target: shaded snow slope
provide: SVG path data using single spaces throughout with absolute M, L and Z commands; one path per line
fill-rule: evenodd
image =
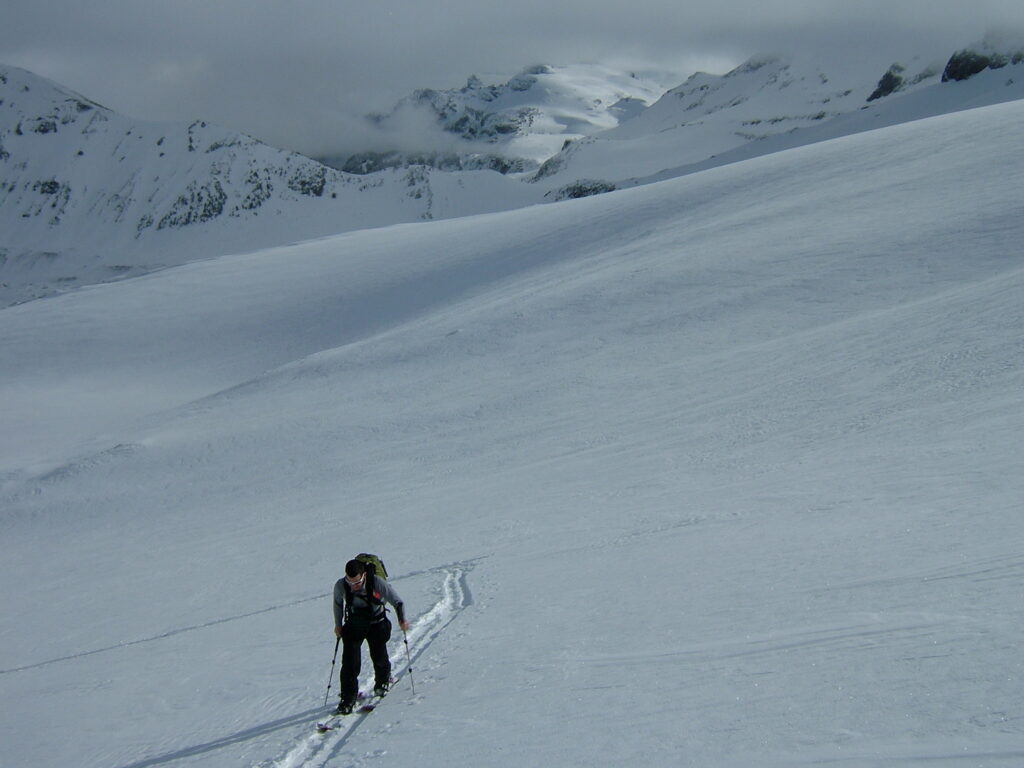
M 0 310 L 1 604 L 0 689 L 5 760 L 36 766 L 496 765 L 907 766 L 927 761 L 1013 767 L 1024 759 L 1024 723 L 1020 716 L 1021 537 L 1020 392 L 1024 390 L 1024 234 L 1019 202 L 1024 103 L 1016 102 L 850 136 L 600 197 L 480 217 L 389 228 L 201 263 Z M 404 680 L 379 710 L 342 739 L 314 744 L 308 731 L 321 711 L 333 642 L 328 592 L 346 558 L 361 550 L 382 552 L 414 621 L 416 696 Z M 75 738 L 53 739 L 54 718 Z

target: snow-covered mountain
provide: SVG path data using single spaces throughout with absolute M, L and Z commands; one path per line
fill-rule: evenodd
M 252 138 L 201 122 L 164 124 L 134 121 L 35 75 L 13 67 L 1 67 L 0 84 L 0 306 L 49 294 L 63 289 L 135 275 L 187 261 L 367 227 L 493 210 L 524 204 L 531 195 L 506 185 L 507 191 L 495 190 L 490 176 L 476 175 L 468 180 L 457 174 L 438 174 L 427 168 L 402 169 L 366 177 L 344 174 L 301 155 L 272 148 Z
M 601 190 L 636 184 L 792 147 L 955 110 L 1024 97 L 1024 68 L 1020 67 L 1022 56 L 1012 47 L 1009 54 L 996 53 L 991 43 L 982 43 L 949 56 L 948 61 L 915 58 L 879 69 L 877 79 L 865 79 L 860 70 L 833 75 L 817 64 L 778 56 L 756 56 L 725 75 L 697 73 L 626 124 L 572 143 L 545 163 L 535 178 L 551 188 L 589 182 Z
M 91 284 L 133 276 L 185 262 L 365 228 L 499 211 L 643 184 L 818 141 L 1024 96 L 1021 48 L 1006 41 L 991 39 L 937 59 L 909 58 L 903 63 L 881 62 L 865 77 L 870 62 L 832 74 L 817 65 L 775 56 L 758 56 L 725 75 L 696 74 L 667 92 L 662 78 L 592 66 L 532 67 L 503 85 L 489 86 L 474 77 L 462 90 L 418 92 L 378 120 L 382 142 L 407 140 L 408 126 L 417 127 L 421 150 L 368 151 L 344 160 L 352 174 L 205 123 L 159 124 L 134 121 L 20 69 L 0 68 L 0 306 Z
M 671 84 L 671 75 L 623 71 L 599 65 L 550 66 L 538 65 L 527 68 L 503 84 L 489 85 L 472 75 L 463 88 L 445 90 L 421 89 L 400 101 L 389 113 L 368 116 L 387 142 L 414 146 L 411 152 L 399 145 L 385 152 L 366 152 L 326 161 L 357 174 L 400 165 L 426 163 L 445 168 L 488 168 L 505 173 L 534 170 L 569 141 L 613 128 L 655 102 Z
M 951 55 L 909 55 L 904 62 L 832 62 L 828 67 L 796 57 L 757 55 L 723 76 L 697 72 L 679 86 L 665 89 L 665 79 L 638 76 L 594 67 L 531 67 L 503 85 L 485 85 L 474 76 L 462 90 L 421 90 L 401 102 L 391 113 L 373 118 L 385 137 L 400 145 L 407 125 L 416 129 L 417 150 L 370 151 L 327 161 L 354 173 L 371 173 L 380 169 L 418 165 L 450 170 L 487 169 L 518 175 L 540 162 L 538 171 L 527 176 L 547 201 L 598 193 L 805 144 L 946 112 L 1020 98 L 1024 91 L 1024 78 L 1013 72 L 1022 59 L 1020 44 L 993 36 Z M 954 85 L 970 79 L 970 85 Z

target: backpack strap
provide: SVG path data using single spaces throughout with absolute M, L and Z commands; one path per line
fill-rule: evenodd
M 348 622 L 351 616 L 352 590 L 346 579 L 342 578 L 344 598 L 344 615 L 346 623 Z
M 377 602 L 382 602 L 376 596 L 374 592 L 375 582 L 375 567 L 371 564 L 366 565 L 365 578 L 365 582 L 364 586 L 366 591 L 367 598 L 370 603 Z
M 366 598 L 372 612 L 375 613 L 374 604 L 384 606 L 384 599 L 375 592 L 375 566 L 372 564 L 366 564 L 364 588 L 366 592 Z M 352 605 L 354 596 L 353 590 L 347 580 L 342 578 L 345 603 L 345 616 L 346 622 L 351 618 L 353 609 Z M 385 614 L 387 609 L 385 605 Z

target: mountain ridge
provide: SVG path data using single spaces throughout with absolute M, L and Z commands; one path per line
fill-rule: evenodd
M 590 66 L 528 68 L 504 84 L 490 86 L 473 76 L 461 90 L 416 92 L 379 120 L 385 139 L 408 109 L 436 124 L 423 136 L 443 141 L 419 153 L 371 150 L 349 158 L 348 172 L 201 121 L 169 124 L 134 121 L 49 81 L 13 67 L 0 69 L 0 307 L 95 283 L 123 279 L 189 261 L 366 228 L 483 213 L 608 192 L 849 133 L 971 106 L 1024 97 L 1021 55 L 1013 44 L 989 38 L 948 56 L 946 65 L 917 58 L 879 68 L 881 79 L 850 82 L 827 74 L 818 66 L 775 55 L 756 55 L 723 76 L 697 72 L 680 84 L 662 91 L 653 78 Z M 980 69 L 962 80 L 945 74 L 962 71 L 965 60 Z M 516 158 L 517 147 L 535 153 L 532 159 Z

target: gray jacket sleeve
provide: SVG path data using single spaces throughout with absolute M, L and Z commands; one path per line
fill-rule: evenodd
M 380 593 L 382 599 L 389 603 L 394 607 L 398 621 L 401 622 L 405 621 L 404 604 L 397 592 L 391 584 L 383 579 L 375 579 L 375 589 Z

